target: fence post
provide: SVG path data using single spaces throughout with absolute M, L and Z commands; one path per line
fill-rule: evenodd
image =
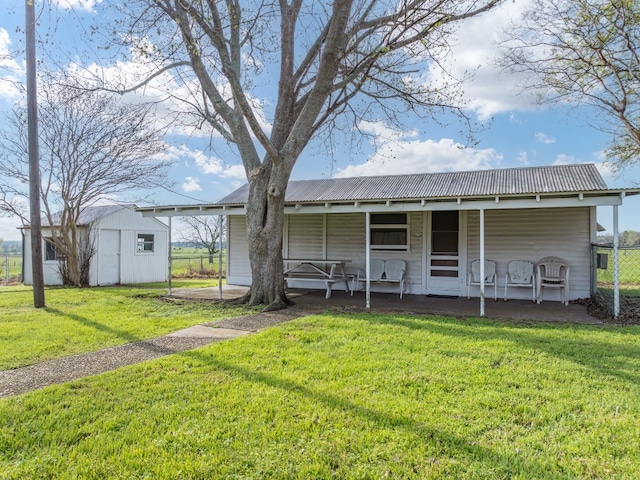
M 9 255 L 7 254 L 5 254 L 5 286 L 8 286 L 9 284 Z

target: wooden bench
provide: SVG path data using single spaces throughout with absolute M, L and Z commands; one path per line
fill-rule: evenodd
M 398 259 L 383 260 L 375 259 L 370 261 L 370 277 L 369 281 L 373 283 L 383 283 L 398 284 L 400 297 L 401 299 L 407 284 L 406 269 L 406 261 Z M 352 296 L 355 288 L 355 282 L 363 283 L 367 281 L 366 274 L 363 270 L 359 270 L 357 275 L 353 280 L 351 291 Z
M 326 286 L 326 293 L 325 298 L 330 299 L 333 285 L 337 283 L 344 283 L 346 292 L 350 291 L 349 285 L 354 275 L 346 275 L 344 270 L 345 264 L 351 260 L 308 259 L 284 259 L 285 265 L 289 265 L 284 271 L 284 276 L 285 280 L 324 282 Z

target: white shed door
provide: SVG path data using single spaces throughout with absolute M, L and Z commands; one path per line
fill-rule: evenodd
M 99 252 L 98 285 L 111 285 L 120 283 L 120 230 L 109 230 L 105 229 L 100 231 Z

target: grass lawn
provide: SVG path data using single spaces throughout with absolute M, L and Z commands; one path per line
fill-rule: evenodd
M 484 320 L 398 315 L 325 313 L 280 325 L 259 333 L 0 401 L 0 478 L 82 478 L 227 479 L 302 478 L 567 479 L 579 478 L 636 479 L 640 468 L 640 327 L 619 328 L 548 324 L 523 325 Z M 138 302 L 130 296 L 123 304 Z M 115 322 L 109 329 L 124 329 Z
M 243 309 L 222 308 L 212 304 L 188 302 L 168 302 L 159 300 L 158 296 L 166 293 L 166 284 L 108 287 L 81 289 L 47 289 L 45 294 L 47 307 L 42 309 L 33 309 L 33 294 L 30 287 L 3 287 L 0 291 L 0 370 L 18 367 L 61 356 L 85 352 L 116 345 L 155 337 L 189 326 L 221 318 L 246 313 Z M 174 288 L 186 286 L 194 287 L 203 286 L 202 281 L 172 281 Z M 210 286 L 216 283 L 209 280 L 205 285 Z

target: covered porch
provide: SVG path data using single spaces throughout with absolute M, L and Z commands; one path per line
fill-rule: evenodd
M 355 292 L 353 296 L 344 291 L 335 290 L 330 299 L 325 299 L 325 289 L 290 289 L 287 294 L 297 307 L 313 309 L 321 311 L 334 309 L 353 312 L 364 311 L 387 313 L 403 313 L 423 315 L 441 315 L 461 318 L 478 317 L 480 299 L 474 298 L 435 296 L 405 295 L 401 300 L 397 294 L 387 293 L 371 293 L 371 307 L 366 309 L 365 292 Z M 492 319 L 537 322 L 576 323 L 582 324 L 603 325 L 601 320 L 589 314 L 585 305 L 570 303 L 567 307 L 559 302 L 546 302 L 536 304 L 529 300 L 513 300 L 505 301 L 501 299 L 497 301 L 489 300 L 485 301 L 485 316 Z M 232 285 L 224 285 L 221 291 L 218 287 L 195 288 L 197 289 L 177 288 L 172 290 L 171 296 L 180 298 L 226 300 L 240 297 L 247 291 L 248 287 Z

